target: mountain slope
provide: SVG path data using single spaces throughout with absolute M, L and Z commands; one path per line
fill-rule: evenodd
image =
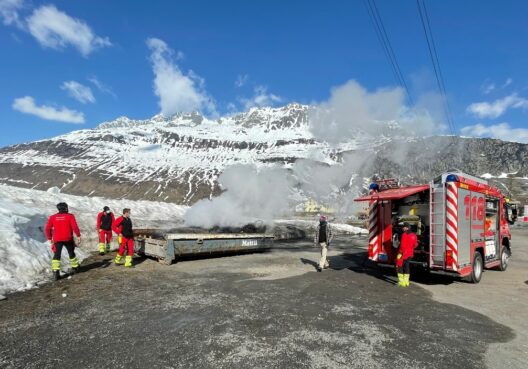
M 254 108 L 247 112 L 211 121 L 197 113 L 176 115 L 168 118 L 159 115 L 147 120 L 134 120 L 124 117 L 103 123 L 94 129 L 77 131 L 50 139 L 0 149 L 0 183 L 45 190 L 56 185 L 64 192 L 71 194 L 174 202 L 184 204 L 191 204 L 203 198 L 213 197 L 221 192 L 216 179 L 225 168 L 235 164 L 254 164 L 259 167 L 277 164 L 288 167 L 300 159 L 306 159 L 326 166 L 338 163 L 349 153 L 356 153 L 356 159 L 362 163 L 349 175 L 358 179 L 378 175 L 399 177 L 409 182 L 429 180 L 443 170 L 456 167 L 478 175 L 488 173 L 495 176 L 515 172 L 517 177 L 528 177 L 528 145 L 484 139 L 474 139 L 453 137 L 407 138 L 399 130 L 397 123 L 381 126 L 379 136 L 374 137 L 360 133 L 335 147 L 320 141 L 311 133 L 308 118 L 311 106 L 292 104 L 279 108 Z

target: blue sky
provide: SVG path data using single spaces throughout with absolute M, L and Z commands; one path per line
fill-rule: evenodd
M 0 0 L 0 123 L 3 134 L 0 138 L 0 146 L 46 138 L 81 128 L 92 128 L 101 122 L 124 115 L 141 120 L 161 112 L 169 114 L 177 110 L 199 109 L 212 116 L 262 105 L 280 105 L 290 102 L 314 103 L 327 100 L 332 89 L 354 79 L 368 91 L 396 87 L 393 75 L 371 24 L 364 1 L 154 1 L 51 0 L 47 2 L 23 0 Z M 512 1 L 426 1 L 449 100 L 458 133 L 528 142 L 528 59 L 526 18 L 528 2 Z M 415 100 L 429 92 L 436 92 L 435 80 L 415 1 L 375 0 L 400 66 Z

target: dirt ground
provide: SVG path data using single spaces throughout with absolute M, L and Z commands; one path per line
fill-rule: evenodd
M 507 272 L 486 271 L 480 284 L 475 285 L 445 277 L 421 277 L 407 289 L 397 288 L 391 270 L 370 268 L 364 263 L 366 239 L 361 237 L 343 237 L 335 240 L 330 253 L 331 269 L 317 273 L 314 267 L 319 252 L 307 242 L 277 242 L 271 252 L 216 258 L 188 260 L 167 267 L 151 259 L 136 259 L 136 267 L 130 270 L 111 264 L 111 256 L 94 257 L 84 263 L 82 273 L 28 292 L 13 294 L 0 303 L 0 368 L 47 368 L 72 366 L 86 368 L 454 368 L 527 368 L 528 276 L 528 230 L 514 230 L 514 254 Z
M 451 281 L 454 283 L 428 283 L 420 285 L 425 289 L 432 292 L 434 299 L 441 302 L 454 304 L 480 313 L 489 317 L 499 323 L 511 328 L 516 335 L 513 341 L 492 344 L 489 348 L 486 355 L 486 362 L 490 368 L 528 369 L 528 227 L 512 229 L 512 257 L 506 272 L 491 270 L 485 272 L 478 286 L 458 281 Z

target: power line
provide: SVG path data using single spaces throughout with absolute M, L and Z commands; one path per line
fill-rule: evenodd
M 455 135 L 456 127 L 451 112 L 447 96 L 444 80 L 439 61 L 428 15 L 424 0 L 422 0 L 422 4 L 420 4 L 420 0 L 417 0 L 417 5 L 423 29 L 426 39 L 430 57 L 432 62 L 435 75 L 439 91 L 442 97 L 443 108 L 448 122 L 449 128 L 453 136 Z
M 399 65 L 393 49 L 390 42 L 385 28 L 377 7 L 375 0 L 364 0 L 365 5 L 370 18 L 385 55 L 391 67 L 395 80 L 406 92 L 408 98 L 411 105 L 414 105 L 409 89 Z
M 384 39 L 381 34 L 381 30 L 379 25 L 374 15 L 373 10 L 370 4 L 369 0 L 364 0 L 364 3 L 370 18 L 373 27 L 375 31 L 376 35 L 393 73 L 394 79 L 397 84 L 402 85 L 401 81 L 397 72 L 394 64 L 388 52 L 388 48 L 387 47 Z

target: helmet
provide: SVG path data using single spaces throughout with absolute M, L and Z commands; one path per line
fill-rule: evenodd
M 105 212 L 110 210 L 111 209 L 107 206 L 104 206 L 103 211 L 105 211 Z
M 56 205 L 56 206 L 60 214 L 61 213 L 68 213 L 68 207 L 67 203 L 63 202 L 60 203 Z

